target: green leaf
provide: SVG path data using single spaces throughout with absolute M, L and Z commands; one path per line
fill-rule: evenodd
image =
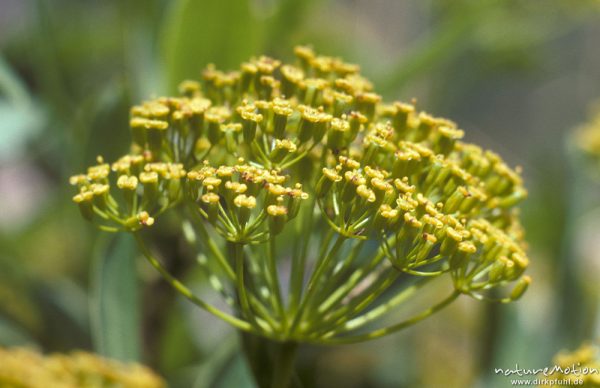
M 20 154 L 24 149 L 27 141 L 40 132 L 43 119 L 43 114 L 39 106 L 35 105 L 23 82 L 16 73 L 0 54 L 0 116 L 3 120 L 0 120 L 0 159 L 7 160 L 20 156 Z
M 91 318 L 92 334 L 95 350 L 103 356 L 124 361 L 139 361 L 141 352 L 140 315 L 140 299 L 135 266 L 136 249 L 133 239 L 128 235 L 118 234 L 107 244 L 99 244 L 104 252 L 95 258 L 92 273 L 92 287 Z
M 280 0 L 275 2 L 275 12 L 267 21 L 267 26 L 269 42 L 269 52 L 279 57 L 290 56 L 294 40 L 302 32 L 302 28 L 306 21 L 310 11 L 314 8 L 316 0 Z M 319 5 L 324 6 L 328 0 L 322 0 Z
M 179 0 L 173 2 L 164 26 L 162 54 L 167 76 L 168 87 L 172 90 L 183 80 L 191 78 L 198 79 L 202 69 L 207 63 L 214 63 L 218 66 L 227 69 L 231 69 L 259 51 L 260 39 L 264 29 L 263 25 L 253 14 L 249 0 L 225 0 L 221 1 L 195 0 Z

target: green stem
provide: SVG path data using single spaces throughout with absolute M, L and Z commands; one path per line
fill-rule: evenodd
M 272 290 L 271 291 L 274 296 L 275 300 L 275 306 L 278 313 L 281 319 L 281 323 L 285 331 L 287 324 L 287 320 L 281 292 L 281 288 L 277 269 L 276 256 L 276 251 L 275 236 L 272 236 L 269 240 L 267 247 L 268 252 L 267 257 L 267 269 L 270 280 Z
M 274 306 L 273 297 L 270 286 L 269 286 L 266 272 L 263 268 L 262 261 L 254 253 L 250 248 L 247 253 L 249 261 L 249 271 L 252 277 L 252 282 L 254 287 L 254 291 L 263 302 L 270 304 L 275 312 Z
M 331 310 L 348 295 L 363 281 L 364 281 L 381 262 L 385 257 L 380 251 L 370 262 L 368 266 L 359 268 L 351 274 L 346 282 L 338 287 L 326 300 L 321 303 L 318 310 L 321 315 L 325 316 L 329 314 L 328 319 L 334 318 L 335 319 L 341 316 L 346 316 L 348 311 L 352 310 L 358 302 L 356 300 L 361 300 L 358 296 L 340 308 L 332 312 Z M 382 282 L 378 282 L 380 287 L 384 287 L 385 280 Z
M 158 270 L 165 280 L 182 295 L 195 304 L 239 329 L 248 332 L 256 332 L 249 322 L 242 320 L 224 312 L 213 306 L 205 302 L 192 293 L 191 290 L 171 275 L 155 257 L 151 253 L 143 241 L 138 232 L 134 232 L 134 236 L 143 254 L 154 268 Z
M 329 314 L 323 315 L 321 327 L 319 327 L 319 332 L 321 333 L 336 329 L 354 317 L 365 309 L 390 287 L 399 276 L 399 272 L 394 272 L 392 273 L 387 273 L 384 279 L 376 278 L 367 289 L 336 310 L 333 311 Z
M 325 296 L 317 299 L 326 300 L 318 306 L 318 311 L 321 312 L 329 307 L 326 302 L 332 294 L 333 294 L 339 289 L 340 283 L 343 279 L 353 276 L 347 272 L 349 272 L 351 265 L 358 256 L 364 245 L 364 241 L 362 240 L 357 242 L 341 265 L 334 267 L 330 277 L 327 280 L 320 288 L 319 294 Z
M 319 256 L 319 259 L 316 264 L 316 267 L 311 276 L 307 285 L 306 293 L 295 315 L 289 330 L 290 333 L 294 333 L 294 331 L 302 320 L 305 314 L 305 309 L 309 303 L 311 303 L 317 290 L 315 286 L 323 274 L 329 263 L 337 254 L 347 237 L 339 234 L 334 244 L 329 251 L 326 257 Z M 322 247 L 326 249 L 326 246 Z
M 359 335 L 334 338 L 322 338 L 318 340 L 319 343 L 328 344 L 351 344 L 376 339 L 393 333 L 408 327 L 417 323 L 439 311 L 454 301 L 461 293 L 456 290 L 446 298 L 437 304 L 429 308 L 407 320 L 391 326 L 379 329 L 363 334 Z
M 200 225 L 198 229 L 201 235 L 202 241 L 209 249 L 218 263 L 222 268 L 228 277 L 231 281 L 235 281 L 236 277 L 235 273 L 219 247 L 216 244 L 213 239 L 211 239 L 203 225 Z
M 203 244 L 207 246 L 215 258 L 226 274 L 229 279 L 234 282 L 236 281 L 236 275 L 228 261 L 221 250 L 210 236 L 204 225 L 204 221 L 202 217 L 198 212 L 198 208 L 192 205 L 188 206 L 189 213 L 193 215 L 193 220 L 195 220 L 196 230 L 198 231 Z
M 319 279 L 315 288 L 317 290 L 314 296 L 306 308 L 308 316 L 314 320 L 319 318 L 319 312 L 320 306 L 328 299 L 332 292 L 337 288 L 340 272 L 343 272 L 350 265 L 357 255 L 364 242 L 365 241 L 358 241 L 351 251 L 342 262 L 336 261 L 331 261 L 324 269 L 323 275 Z
M 278 344 L 275 356 L 275 362 L 273 374 L 273 379 L 271 385 L 272 388 L 288 388 L 292 381 L 292 377 L 294 373 L 294 362 L 296 358 L 296 352 L 298 348 L 298 344 L 294 342 L 283 342 L 285 343 Z
M 294 363 L 298 345 L 294 342 L 285 342 L 277 344 L 274 356 L 274 367 L 271 386 L 273 388 L 289 388 L 291 382 L 294 370 Z
M 247 291 L 245 284 L 244 265 L 244 258 L 243 245 L 237 243 L 233 243 L 229 243 L 231 249 L 233 252 L 234 260 L 236 268 L 237 286 L 237 291 L 242 311 L 242 315 L 245 319 L 250 320 L 253 318 L 252 310 L 251 310 L 248 296 Z
M 412 296 L 421 288 L 429 282 L 433 278 L 426 278 L 421 279 L 411 286 L 404 289 L 386 302 L 379 305 L 361 316 L 358 317 L 346 322 L 342 328 L 334 331 L 338 334 L 344 331 L 349 331 L 357 329 L 391 311 L 393 308 L 402 303 Z
M 289 388 L 294 374 L 294 363 L 298 348 L 297 342 L 279 342 L 249 333 L 241 332 L 242 348 L 255 381 L 255 385 L 259 388 Z
M 297 310 L 301 297 L 305 271 L 308 247 L 311 239 L 313 230 L 311 230 L 313 223 L 315 199 L 313 198 L 302 214 L 303 218 L 301 223 L 297 223 L 297 234 L 304 237 L 301 239 L 297 239 L 294 247 L 290 277 L 289 302 L 288 312 L 292 317 Z

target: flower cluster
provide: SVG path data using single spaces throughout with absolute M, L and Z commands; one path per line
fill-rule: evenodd
M 559 372 L 551 376 L 555 378 L 564 382 L 561 386 L 565 387 L 575 385 L 592 388 L 600 386 L 600 350 L 597 344 L 587 343 L 583 343 L 577 350 L 570 352 L 566 351 L 562 351 L 557 354 L 554 359 L 555 367 L 560 367 Z
M 330 224 L 337 232 L 350 238 L 364 239 L 372 238 L 382 242 L 382 248 L 397 270 L 415 274 L 415 270 L 435 268 L 434 272 L 419 272 L 418 275 L 427 275 L 449 269 L 458 290 L 469 294 L 520 278 L 529 263 L 520 241 L 520 229 L 514 214 L 503 214 L 503 210 L 525 195 L 516 174 L 511 174 L 505 165 L 496 166 L 481 154 L 481 150 L 472 146 L 468 155 L 473 159 L 478 159 L 480 165 L 472 164 L 470 170 L 480 172 L 479 176 L 472 175 L 455 161 L 446 159 L 415 143 L 401 143 L 401 149 L 382 159 L 389 166 L 389 170 L 382 168 L 380 163 L 363 166 L 356 160 L 341 155 L 334 168 L 323 168 L 323 174 L 317 186 L 320 207 Z M 521 295 L 530 280 L 524 276 L 511 296 L 514 300 Z M 481 184 L 483 179 L 493 184 Z M 480 168 L 485 163 L 487 171 Z
M 517 206 L 527 195 L 518 168 L 510 168 L 498 155 L 462 140 L 464 133 L 454 122 L 419 111 L 413 103 L 384 103 L 357 66 L 332 57 L 316 55 L 309 47 L 296 47 L 296 64 L 286 64 L 268 57 L 251 58 L 236 71 L 224 72 L 209 65 L 202 74 L 202 81 L 184 81 L 179 88 L 180 96 L 155 98 L 131 109 L 132 153 L 110 166 L 101 160 L 85 174 L 71 178 L 80 191 L 74 198 L 85 217 L 99 223 L 104 229 L 133 231 L 151 263 L 188 298 L 239 328 L 275 339 L 325 343 L 350 342 L 374 338 L 400 329 L 426 317 L 464 293 L 475 298 L 509 302 L 519 298 L 532 280 L 523 273 L 529 264 Z M 151 226 L 160 212 L 182 205 L 182 235 L 222 268 L 211 276 L 211 284 L 232 306 L 232 315 L 209 305 L 168 274 L 144 243 L 139 233 L 143 226 Z M 419 315 L 397 325 L 363 334 L 351 333 L 388 312 L 429 280 L 442 277 L 449 279 L 453 285 L 451 295 Z M 282 294 L 280 265 L 288 260 L 290 272 L 287 297 Z M 489 290 L 509 286 L 512 290 L 491 296 Z
M 297 215 L 301 201 L 308 198 L 308 194 L 302 190 L 302 185 L 298 182 L 292 187 L 283 186 L 289 178 L 274 170 L 270 170 L 244 163 L 241 158 L 236 165 L 230 166 L 223 165 L 216 168 L 209 165 L 207 160 L 202 167 L 188 172 L 187 176 L 188 180 L 189 200 L 196 205 L 195 208 L 201 216 L 212 224 L 228 241 L 248 243 L 264 242 L 281 232 L 286 222 L 292 219 Z
M 73 202 L 77 203 L 83 216 L 89 220 L 97 219 L 98 226 L 106 230 L 113 231 L 120 230 L 135 231 L 145 226 L 152 226 L 155 220 L 151 215 L 158 215 L 178 201 L 181 195 L 182 180 L 185 176 L 186 172 L 181 164 L 166 162 L 150 162 L 144 155 L 126 155 L 111 165 L 105 163 L 102 157 L 98 157 L 98 164 L 88 168 L 87 173 L 73 176 L 69 179 L 71 184 L 78 187 L 79 191 L 73 198 Z
M 64 388 L 81 387 L 90 388 L 117 387 L 132 388 L 161 388 L 166 386 L 163 380 L 146 367 L 138 364 L 122 364 L 115 361 L 108 360 L 92 354 L 83 352 L 75 352 L 67 355 L 63 354 L 56 354 L 45 356 L 35 351 L 24 348 L 0 349 L 0 386 L 9 387 L 47 388 L 45 387 Z

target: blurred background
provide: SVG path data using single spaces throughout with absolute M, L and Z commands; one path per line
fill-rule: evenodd
M 100 154 L 111 160 L 128 151 L 128 107 L 148 97 L 169 93 L 184 78 L 198 79 L 202 68 L 210 61 L 227 70 L 260 52 L 289 60 L 295 44 L 312 44 L 318 53 L 340 56 L 360 66 L 386 100 L 418 98 L 418 108 L 455 120 L 466 132 L 466 139 L 497 151 L 513 166 L 521 164 L 530 196 L 522 208 L 530 248 L 532 285 L 521 301 L 511 305 L 490 305 L 465 298 L 420 325 L 378 341 L 357 345 L 306 348 L 297 365 L 305 387 L 508 387 L 507 378 L 494 375 L 493 367 L 548 367 L 556 351 L 576 348 L 582 341 L 600 337 L 600 183 L 570 142 L 572 130 L 587 119 L 590 102 L 600 97 L 600 2 L 592 0 L 254 0 L 0 0 L 0 346 L 30 345 L 47 352 L 87 349 L 118 359 L 140 361 L 154 368 L 174 387 L 252 387 L 246 364 L 239 355 L 237 338 L 232 329 L 177 297 L 137 255 L 129 240 L 103 234 L 82 220 L 73 202 L 67 177 L 80 171 Z

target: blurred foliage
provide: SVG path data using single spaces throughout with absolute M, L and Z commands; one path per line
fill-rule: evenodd
M 464 124 L 468 139 L 500 149 L 515 164 L 523 164 L 531 194 L 524 210 L 533 261 L 535 282 L 528 296 L 516 306 L 480 308 L 463 302 L 410 332 L 370 344 L 334 349 L 309 349 L 302 355 L 298 366 L 304 386 L 325 386 L 342 380 L 346 386 L 436 386 L 441 380 L 451 386 L 506 386 L 506 379 L 491 375 L 491 368 L 521 364 L 533 367 L 547 366 L 555 352 L 562 348 L 573 348 L 584 339 L 598 335 L 598 250 L 581 249 L 581 236 L 587 233 L 591 242 L 600 240 L 600 227 L 584 223 L 581 218 L 600 203 L 598 185 L 581 170 L 576 150 L 567 151 L 564 132 L 583 121 L 587 101 L 600 95 L 599 8 L 598 1 L 462 0 L 395 1 L 391 0 L 229 0 L 221 2 L 182 0 L 83 0 L 6 0 L 0 3 L 0 246 L 0 345 L 30 344 L 48 351 L 84 349 L 149 363 L 175 386 L 243 386 L 249 371 L 239 355 L 236 337 L 218 322 L 186 306 L 143 265 L 132 271 L 133 255 L 120 241 L 110 251 L 106 240 L 80 220 L 66 185 L 67 177 L 87 165 L 100 153 L 111 159 L 125 152 L 129 106 L 149 96 L 165 93 L 183 78 L 198 78 L 202 67 L 211 61 L 224 68 L 262 52 L 286 58 L 293 44 L 312 43 L 321 52 L 330 52 L 361 64 L 387 98 L 417 96 L 421 105 Z M 177 230 L 160 245 L 177 251 Z M 136 291 L 141 301 L 140 324 L 135 319 Z M 201 287 L 203 277 L 192 274 L 188 277 Z

